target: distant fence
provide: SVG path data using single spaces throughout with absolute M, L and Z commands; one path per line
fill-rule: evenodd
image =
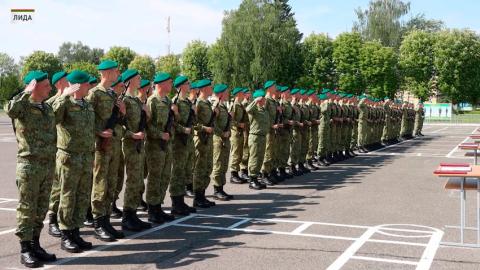
M 466 123 L 473 123 L 480 124 L 480 114 L 453 114 L 451 118 L 437 118 L 431 117 L 433 118 L 425 118 L 424 124 L 425 123 L 449 123 L 454 124 L 459 123 L 457 124 Z

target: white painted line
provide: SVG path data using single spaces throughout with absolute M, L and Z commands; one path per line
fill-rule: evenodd
M 17 199 L 4 198 L 0 198 L 0 200 L 5 201 L 17 202 L 19 200 Z
M 0 208 L 0 211 L 11 211 L 15 212 L 17 210 L 14 208 Z
M 410 242 L 404 241 L 400 241 L 386 240 L 374 239 L 368 239 L 368 242 L 382 243 L 387 244 L 406 245 L 411 246 L 416 246 L 425 247 L 428 245 L 424 243 Z
M 367 154 L 375 153 L 379 151 L 383 151 L 383 150 L 391 148 L 408 142 L 412 142 L 416 140 L 416 138 L 412 138 L 414 139 L 405 140 L 395 144 L 389 145 L 383 148 L 378 149 L 373 151 L 371 151 L 367 153 L 365 153 L 365 154 L 369 155 Z
M 249 218 L 245 218 L 245 219 L 235 223 L 228 227 L 228 229 L 233 229 L 241 225 L 250 221 L 252 220 Z
M 448 129 L 448 126 L 431 132 L 428 133 L 436 134 L 434 133 L 439 133 L 441 131 Z
M 390 263 L 402 264 L 413 265 L 418 265 L 418 263 L 416 262 L 404 260 L 399 260 L 389 259 L 379 258 L 360 256 L 352 256 L 351 259 L 353 259 L 369 261 L 383 262 Z
M 430 240 L 424 252 L 416 269 L 419 270 L 429 270 L 434 259 L 436 252 L 437 251 L 444 233 L 443 231 L 437 230 L 436 231 Z
M 290 233 L 294 234 L 299 234 L 303 232 L 305 230 L 313 224 L 310 222 L 306 223 L 305 223 L 301 225 L 295 229 Z
M 365 243 L 376 231 L 378 229 L 375 227 L 371 227 L 359 238 L 343 252 L 341 256 L 336 259 L 327 269 L 328 270 L 338 270 L 342 268 L 348 261 Z
M 177 219 L 169 223 L 164 224 L 129 236 L 129 238 L 121 239 L 115 242 L 109 242 L 95 248 L 89 251 L 84 252 L 72 257 L 65 258 L 57 261 L 49 265 L 44 266 L 42 269 L 48 269 L 56 267 L 62 265 L 80 258 L 89 256 L 96 253 L 107 249 L 112 246 L 115 246 L 123 244 L 132 240 L 152 233 L 174 225 L 194 217 L 196 214 L 192 214 L 183 218 Z
M 458 147 L 458 145 L 462 144 L 469 140 L 470 138 L 468 135 L 464 140 L 453 148 L 446 156 L 448 158 L 452 157 L 453 154 L 457 151 Z M 471 133 L 472 134 L 474 134 L 477 129 L 476 127 Z

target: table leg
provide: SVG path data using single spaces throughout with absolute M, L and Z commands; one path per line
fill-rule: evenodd
M 477 179 L 477 245 L 480 245 L 480 179 Z
M 464 177 L 463 176 L 461 183 L 460 205 L 460 213 L 461 211 L 460 219 L 461 217 L 460 224 L 460 234 L 461 244 L 464 244 L 464 237 L 465 219 L 465 200 L 466 200 L 465 196 L 464 183 L 466 178 Z
M 477 149 L 475 149 L 474 152 L 474 164 L 477 165 Z

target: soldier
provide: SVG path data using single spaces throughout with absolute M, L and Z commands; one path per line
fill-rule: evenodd
M 313 167 L 309 168 L 305 167 L 306 159 L 308 151 L 309 135 L 309 130 L 311 126 L 310 115 L 310 109 L 308 103 L 307 105 L 308 97 L 307 93 L 310 91 L 303 89 L 300 90 L 301 100 L 300 106 L 301 114 L 301 122 L 303 123 L 303 127 L 300 128 L 301 139 L 300 156 L 299 155 L 298 169 L 303 173 L 309 173 Z
M 148 221 L 159 224 L 174 220 L 174 216 L 164 212 L 161 206 L 163 203 L 170 180 L 171 175 L 172 149 L 172 131 L 174 114 L 178 114 L 178 108 L 174 106 L 168 96 L 172 88 L 172 80 L 170 74 L 166 73 L 157 73 L 154 79 L 155 93 L 147 99 L 147 109 L 151 115 L 148 119 L 147 124 L 147 137 L 145 145 L 148 171 L 146 194 L 146 198 L 148 206 Z
M 218 103 L 218 112 L 215 118 L 213 137 L 213 166 L 211 176 L 211 180 L 214 184 L 214 192 L 213 196 L 215 200 L 227 201 L 233 199 L 233 195 L 228 194 L 224 190 L 224 186 L 226 183 L 226 174 L 228 169 L 230 148 L 230 139 L 231 117 L 230 112 L 225 103 L 229 98 L 228 86 L 224 84 L 218 84 L 214 86 L 214 97 Z
M 193 175 L 193 190 L 195 195 L 194 202 L 194 207 L 207 208 L 215 206 L 215 202 L 209 201 L 205 196 L 205 191 L 209 184 L 210 180 L 210 176 L 213 166 L 213 140 L 212 135 L 214 131 L 214 124 L 215 118 L 218 113 L 218 108 L 212 109 L 212 105 L 208 99 L 212 94 L 211 80 L 204 79 L 197 82 L 196 85 L 200 92 L 196 106 L 196 112 L 197 120 L 194 127 L 195 161 Z
M 89 81 L 88 82 L 91 88 L 93 88 L 97 86 L 98 84 L 98 79 L 94 76 L 90 75 Z
M 261 171 L 263 176 L 261 181 L 268 186 L 272 186 L 278 183 L 276 176 L 276 168 L 274 167 L 275 157 L 276 153 L 275 152 L 276 147 L 275 142 L 275 133 L 281 128 L 282 124 L 278 123 L 278 119 L 277 115 L 279 109 L 275 100 L 277 89 L 275 81 L 268 81 L 264 84 L 264 88 L 266 93 L 266 109 L 269 115 L 269 125 L 270 129 L 266 137 L 266 145 L 265 154 Z
M 293 109 L 291 103 L 291 97 L 290 90 L 288 86 L 283 86 L 278 88 L 281 93 L 281 99 L 280 104 L 282 108 L 282 123 L 284 127 L 278 133 L 279 137 L 278 140 L 279 152 L 278 150 L 279 164 L 279 176 L 284 179 L 288 178 L 289 179 L 293 177 L 291 170 L 287 173 L 286 169 L 288 166 L 288 161 L 290 156 L 290 152 L 292 131 L 292 127 L 294 126 L 293 115 Z
M 41 71 L 30 71 L 25 77 L 23 82 L 28 85 L 23 92 L 17 95 L 6 104 L 4 108 L 7 114 L 13 121 L 14 130 L 18 144 L 17 158 L 16 179 L 19 195 L 17 210 L 17 224 L 16 235 L 20 238 L 21 253 L 20 262 L 29 268 L 40 267 L 43 261 L 56 261 L 56 255 L 47 253 L 40 245 L 39 238 L 48 207 L 48 203 L 55 169 L 55 142 L 56 138 L 55 119 L 52 108 L 44 102 L 48 96 L 51 89 L 47 74 Z
M 232 94 L 234 97 L 234 102 L 231 107 L 232 117 L 231 129 L 232 133 L 231 140 L 230 163 L 230 174 L 231 172 L 230 182 L 236 184 L 242 184 L 247 182 L 247 179 L 241 178 L 239 175 L 240 167 L 244 153 L 244 136 L 246 125 L 248 121 L 248 115 L 246 111 L 243 103 L 244 99 L 244 88 L 241 87 L 237 87 L 232 90 Z
M 358 105 L 358 97 L 353 95 L 352 96 L 352 102 L 351 106 L 352 112 L 352 122 L 353 120 L 352 127 L 352 135 L 350 139 L 351 140 L 350 149 L 351 149 L 350 153 L 352 156 L 356 156 L 357 154 L 352 150 L 357 149 L 358 131 L 358 118 L 359 114 Z
M 248 175 L 248 170 L 249 150 L 248 143 L 249 129 L 249 125 L 248 114 L 246 118 L 244 133 L 243 154 L 242 161 L 240 165 L 240 172 L 239 174 L 240 178 L 250 183 L 250 179 Z M 243 92 L 244 94 L 244 99 L 242 103 L 243 107 L 246 108 L 250 103 L 251 97 L 251 93 L 250 93 L 248 88 L 244 88 Z
M 323 89 L 321 94 L 319 95 L 320 105 L 320 121 L 318 133 L 319 140 L 317 153 L 319 158 L 318 159 L 320 164 L 324 166 L 328 166 L 331 164 L 327 160 L 329 140 L 330 125 L 331 119 L 331 112 L 330 105 L 328 99 L 327 92 L 328 94 L 328 89 Z
M 302 139 L 301 130 L 303 126 L 302 120 L 302 112 L 300 108 L 300 104 L 299 104 L 301 97 L 300 93 L 300 89 L 295 88 L 291 90 L 292 100 L 291 99 L 292 108 L 292 113 L 293 129 L 291 138 L 290 153 L 290 172 L 295 176 L 299 176 L 303 174 L 303 171 L 297 169 L 296 165 L 300 163 L 300 155 L 301 151 Z
M 170 181 L 170 186 L 169 190 L 172 202 L 172 214 L 184 216 L 196 212 L 196 209 L 187 205 L 184 201 L 185 190 L 185 186 L 191 183 L 192 174 L 194 147 L 193 142 L 192 129 L 195 115 L 192 107 L 193 103 L 188 99 L 187 95 L 190 91 L 195 92 L 195 90 L 190 90 L 190 83 L 186 76 L 178 76 L 174 82 L 174 87 L 179 89 L 178 95 L 173 99 L 178 109 L 178 115 L 175 115 L 175 121 L 174 125 L 175 133 L 173 140 L 173 146 L 175 150 L 173 153 L 173 160 L 172 173 Z
M 117 94 L 110 88 L 112 84 L 119 77 L 118 64 L 114 61 L 108 60 L 104 60 L 97 67 L 101 75 L 101 80 L 99 84 L 90 90 L 90 92 L 86 99 L 93 107 L 95 111 L 95 131 L 96 135 L 95 152 L 95 158 L 93 174 L 93 182 L 91 200 L 91 205 L 94 222 L 94 227 L 95 237 L 103 241 L 114 241 L 115 239 L 124 237 L 123 233 L 116 230 L 110 223 L 110 215 L 111 205 L 115 196 L 116 182 L 118 175 L 118 171 L 119 157 L 121 149 L 121 139 L 122 127 L 118 124 L 119 120 L 125 113 L 124 103 L 118 100 Z M 113 110 L 116 105 L 117 109 Z
M 265 155 L 266 141 L 266 137 L 270 128 L 270 124 L 269 115 L 265 107 L 266 105 L 265 96 L 266 94 L 264 89 L 259 89 L 254 92 L 252 96 L 254 100 L 247 106 L 246 110 L 249 115 L 250 126 L 248 139 L 249 151 L 248 169 L 250 180 L 249 188 L 257 190 L 265 189 L 266 185 L 258 181 L 258 177 L 262 166 Z
M 114 199 L 112 203 L 111 209 L 111 213 L 110 217 L 115 218 L 121 218 L 123 215 L 122 211 L 117 207 L 116 203 L 123 188 L 123 184 L 125 179 L 125 162 L 123 153 L 123 149 L 119 154 L 119 160 L 117 180 L 117 184 L 115 190 L 115 194 Z M 123 82 L 122 81 L 122 76 L 119 76 L 117 80 L 111 85 L 111 87 L 115 93 L 121 93 L 125 90 L 125 86 Z
M 408 132 L 409 118 L 409 114 L 408 103 L 406 102 L 404 102 L 402 106 L 402 113 L 401 124 L 400 137 L 405 140 L 408 139 Z
M 72 88 L 67 88 L 62 95 L 55 100 L 53 107 L 56 119 L 58 132 L 57 149 L 57 169 L 61 192 L 58 212 L 59 222 L 59 226 L 62 235 L 61 244 L 61 249 L 71 253 L 76 253 L 92 248 L 92 243 L 84 241 L 80 236 L 80 230 L 89 204 L 92 185 L 92 170 L 95 138 L 94 121 L 95 116 L 93 108 L 84 98 L 88 93 L 90 86 L 88 82 L 89 78 L 88 73 L 74 69 L 66 78 L 71 86 L 76 85 L 78 89 Z
M 53 180 L 51 193 L 50 196 L 48 216 L 49 218 L 49 228 L 48 233 L 52 236 L 57 237 L 61 237 L 61 232 L 58 226 L 58 222 L 57 215 L 60 197 L 60 186 L 58 174 L 57 170 L 55 170 L 55 176 Z M 67 73 L 64 71 L 60 71 L 55 73 L 52 77 L 51 84 L 54 85 L 57 90 L 57 93 L 46 101 L 45 102 L 51 106 L 52 106 L 55 100 L 62 95 L 64 89 L 68 87 L 68 83 L 66 79 Z
M 366 139 L 368 127 L 368 106 L 366 96 L 362 95 L 358 104 L 359 115 L 358 118 L 358 149 L 360 153 L 365 153 L 369 151 L 366 148 Z
M 185 194 L 187 197 L 194 198 L 195 196 L 193 189 L 193 171 L 195 155 L 195 147 L 193 139 L 193 130 L 187 141 L 190 143 L 190 147 L 187 148 L 189 152 L 188 153 L 186 159 L 186 166 L 189 168 L 184 172 L 186 173 L 185 177 Z M 196 104 L 199 93 L 199 91 L 196 85 L 198 81 L 196 82 L 192 82 L 190 86 L 190 90 L 188 98 L 186 100 L 190 104 L 192 117 L 191 121 L 192 127 L 195 125 L 196 119 L 195 110 L 196 112 Z
M 416 109 L 415 110 L 415 120 L 414 135 L 417 136 L 424 136 L 422 133 L 423 124 L 424 120 L 424 112 L 423 103 L 420 101 L 417 105 Z
M 126 176 L 123 211 L 122 216 L 122 230 L 139 231 L 146 229 L 151 228 L 151 223 L 141 221 L 137 215 L 136 210 L 140 203 L 140 199 L 139 195 L 142 191 L 143 181 L 145 149 L 143 141 L 145 137 L 145 132 L 147 117 L 146 105 L 135 95 L 137 90 L 145 94 L 150 85 L 150 80 L 142 80 L 137 70 L 133 69 L 128 69 L 122 73 L 121 80 L 124 85 L 128 85 L 126 94 L 123 99 L 126 111 L 125 120 L 123 124 L 124 131 L 123 139 L 122 156 L 124 156 L 124 160 L 126 172 Z M 123 178 L 118 180 L 123 182 Z
M 317 97 L 314 90 L 312 89 L 307 92 L 308 100 L 307 104 L 309 108 L 311 125 L 308 129 L 308 138 L 309 136 L 307 155 L 307 168 L 313 170 L 318 170 L 319 168 L 314 165 L 316 158 L 318 143 L 318 135 L 319 117 L 320 113 L 319 109 L 317 105 Z

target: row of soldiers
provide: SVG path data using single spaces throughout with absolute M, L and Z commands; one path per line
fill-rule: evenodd
M 142 78 L 137 70 L 129 69 L 120 74 L 116 61 L 104 60 L 97 66 L 102 79 L 95 83 L 85 71 L 58 72 L 53 75 L 51 82 L 58 91 L 53 97 L 48 98 L 51 88 L 47 74 L 41 71 L 30 71 L 24 79 L 26 88 L 5 105 L 5 110 L 12 119 L 18 146 L 16 179 L 19 193 L 16 234 L 20 239 L 22 264 L 28 267 L 37 267 L 56 258 L 40 246 L 40 233 L 48 210 L 50 235 L 61 237 L 61 249 L 74 253 L 92 248 L 92 243 L 84 240 L 80 235 L 89 207 L 92 215 L 95 237 L 103 241 L 115 241 L 125 235 L 110 224 L 110 215 L 125 181 L 122 220 L 122 230 L 139 231 L 150 228 L 152 223 L 159 224 L 196 212 L 196 208 L 208 208 L 216 205 L 204 194 L 212 181 L 214 190 L 213 198 L 222 201 L 234 199 L 225 190 L 227 170 L 231 173 L 230 182 L 236 184 L 248 183 L 251 189 L 259 190 L 356 155 L 353 150 L 364 152 L 384 144 L 396 142 L 400 137 L 407 138 L 421 134 L 421 105 L 415 112 L 410 104 L 401 104 L 324 89 L 320 92 L 277 85 L 275 81 L 267 81 L 262 88 L 252 92 L 243 87 L 230 88 L 224 84 L 213 85 L 209 78 L 190 83 L 186 76 L 172 77 L 166 73 L 157 73 L 152 82 Z M 142 220 L 136 215 L 144 196 L 147 204 L 148 222 Z M 171 213 L 166 213 L 162 208 L 168 190 L 172 203 Z M 184 196 L 193 197 L 193 207 L 185 203 Z M 172 101 L 169 96 L 173 87 L 177 91 Z

